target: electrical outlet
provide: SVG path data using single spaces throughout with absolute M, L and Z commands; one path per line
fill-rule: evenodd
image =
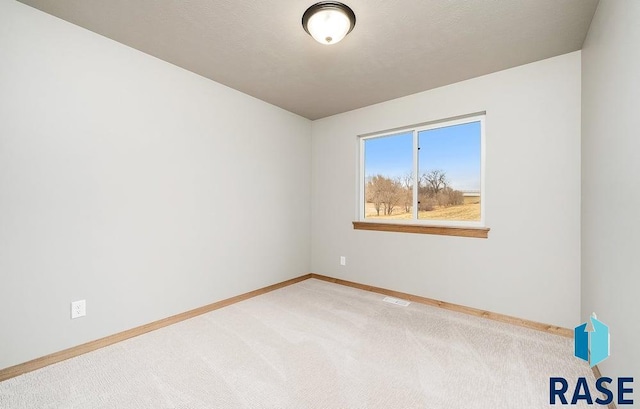
M 341 256 L 340 259 L 340 264 L 341 266 L 345 266 L 346 264 L 346 258 L 345 256 Z
M 75 301 L 71 303 L 71 319 L 73 319 L 81 317 L 86 315 L 86 300 L 78 300 L 80 301 Z

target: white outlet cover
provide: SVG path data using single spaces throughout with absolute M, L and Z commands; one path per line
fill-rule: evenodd
M 383 301 L 393 304 L 405 307 L 411 304 L 410 303 L 410 302 L 405 300 L 399 299 L 392 297 L 388 297 L 388 296 L 384 298 Z
M 340 259 L 340 265 L 345 266 L 346 264 L 346 258 L 345 256 L 341 256 Z
M 86 315 L 86 300 L 79 300 L 71 303 L 71 319 L 73 319 L 81 317 Z

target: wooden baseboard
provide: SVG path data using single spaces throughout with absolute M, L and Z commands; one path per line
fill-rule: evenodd
M 112 335 L 35 359 L 30 361 L 0 370 L 0 382 L 80 355 L 153 331 L 236 303 L 248 299 L 300 282 L 311 278 L 311 274 L 307 274 L 302 276 L 256 290 L 220 301 L 195 309 Z
M 98 349 L 180 322 L 236 303 L 281 288 L 312 278 L 390 296 L 404 299 L 414 302 L 472 315 L 571 338 L 574 332 L 569 329 L 527 320 L 428 298 L 353 282 L 313 273 L 305 275 L 217 302 L 138 327 L 96 340 L 20 364 L 0 370 L 0 382 Z M 598 367 L 594 367 L 594 373 Z
M 428 298 L 358 283 L 329 277 L 314 273 L 311 273 L 311 278 L 317 279 L 359 289 L 399 298 L 422 304 L 433 306 L 449 310 L 507 323 L 570 338 L 573 338 L 573 330 L 565 328 L 523 319 L 501 314 L 464 306 Z

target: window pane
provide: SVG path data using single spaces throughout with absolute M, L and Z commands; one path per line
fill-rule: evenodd
M 418 156 L 419 200 L 418 218 L 425 220 L 448 220 L 481 221 L 481 125 L 479 121 L 422 131 L 418 132 L 419 152 Z
M 390 136 L 367 139 L 364 142 L 365 207 L 364 212 L 366 218 L 391 219 L 412 219 L 412 205 L 413 183 L 412 179 L 413 157 L 413 132 L 401 134 Z

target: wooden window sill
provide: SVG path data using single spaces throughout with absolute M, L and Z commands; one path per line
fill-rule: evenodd
M 409 224 L 380 223 L 374 222 L 365 222 L 353 221 L 353 227 L 357 230 L 368 230 L 394 232 L 409 233 L 428 234 L 465 237 L 480 238 L 488 238 L 488 233 L 491 228 L 477 227 L 458 227 L 432 226 Z

